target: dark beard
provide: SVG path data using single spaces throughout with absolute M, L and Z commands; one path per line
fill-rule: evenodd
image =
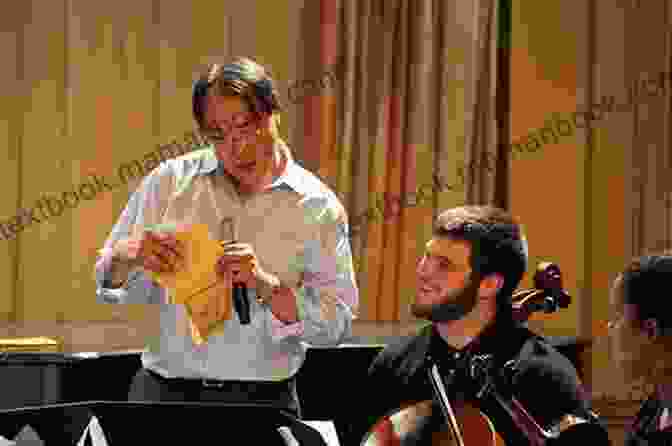
M 429 304 L 423 304 L 411 303 L 411 313 L 416 317 L 438 323 L 442 322 L 458 320 L 470 313 L 476 305 L 478 300 L 478 289 L 480 284 L 480 280 L 474 276 L 469 279 L 469 283 L 462 288 L 457 290 L 453 290 L 442 297 L 441 303 Z

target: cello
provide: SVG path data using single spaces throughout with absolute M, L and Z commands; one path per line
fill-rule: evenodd
M 427 356 L 428 376 L 434 392 L 434 399 L 403 405 L 398 409 L 378 420 L 362 439 L 360 446 L 394 446 L 417 445 L 421 436 L 426 435 L 428 445 L 437 446 L 505 446 L 505 442 L 496 431 L 492 422 L 478 407 L 466 402 L 454 404 L 447 398 L 445 379 L 451 380 L 456 371 L 449 370 L 446 377 L 440 373 L 434 358 Z M 477 401 L 486 395 L 493 397 L 527 438 L 532 446 L 545 446 L 548 440 L 557 439 L 564 431 L 589 422 L 578 417 L 568 416 L 550 430 L 544 430 L 512 395 L 504 396 L 497 390 L 496 379 L 502 376 L 509 376 L 515 361 L 508 361 L 499 371 L 495 368 L 493 355 L 476 355 L 469 360 L 468 374 L 478 384 Z M 554 313 L 560 308 L 567 308 L 571 302 L 571 296 L 562 288 L 562 277 L 558 265 L 547 262 L 540 262 L 534 276 L 534 288 L 516 291 L 511 297 L 511 309 L 514 321 L 524 324 L 534 312 Z M 443 416 L 440 426 L 432 425 L 431 420 L 438 404 Z

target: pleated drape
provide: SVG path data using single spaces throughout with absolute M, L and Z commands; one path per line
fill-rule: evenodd
M 495 187 L 497 175 L 506 175 L 507 163 L 495 165 L 498 141 L 495 111 L 497 94 L 497 8 L 494 0 L 468 2 L 428 0 L 321 0 L 320 51 L 308 65 L 319 65 L 321 69 L 309 69 L 315 73 L 330 73 L 335 81 L 334 89 L 326 86 L 304 100 L 304 146 L 321 177 L 335 189 L 348 209 L 357 277 L 361 293 L 360 320 L 401 321 L 410 320 L 409 304 L 414 297 L 416 265 L 430 236 L 433 219 L 443 209 L 468 203 L 496 204 Z

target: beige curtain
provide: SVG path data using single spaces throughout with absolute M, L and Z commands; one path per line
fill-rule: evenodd
M 508 147 L 508 128 L 498 133 L 498 118 L 508 127 L 507 110 L 503 110 L 497 116 L 499 86 L 498 57 L 505 57 L 508 47 L 498 47 L 499 10 L 496 0 L 474 0 L 472 27 L 470 31 L 472 39 L 471 59 L 468 65 L 471 69 L 465 79 L 468 85 L 464 111 L 466 157 L 465 161 L 467 176 L 466 201 L 470 204 L 491 204 L 503 207 L 508 203 L 508 165 L 504 163 L 504 169 L 497 172 L 496 167 L 501 166 L 500 157 L 508 162 L 510 154 L 501 151 L 500 146 Z M 504 81 L 508 82 L 509 78 L 507 74 Z M 498 189 L 496 185 L 506 190 Z
M 614 121 L 614 125 L 620 125 L 620 132 L 627 132 L 626 147 L 625 209 L 626 213 L 626 261 L 635 256 L 663 251 L 672 247 L 671 233 L 672 185 L 672 164 L 670 130 L 672 101 L 670 96 L 672 91 L 672 50 L 671 43 L 672 9 L 667 1 L 643 2 L 639 1 L 633 3 L 625 21 L 624 44 L 625 88 L 619 114 L 620 122 Z M 640 400 L 652 389 L 650 384 L 636 383 L 626 390 Z
M 413 296 L 416 264 L 431 233 L 431 224 L 440 210 L 466 203 L 495 204 L 495 177 L 507 174 L 495 168 L 497 124 L 495 120 L 497 36 L 495 2 L 491 0 L 458 1 L 434 0 L 322 0 L 320 13 L 322 43 L 319 57 L 323 73 L 332 73 L 337 87 L 323 89 L 304 102 L 304 113 L 313 126 L 304 148 L 319 147 L 319 172 L 338 192 L 349 212 L 357 278 L 361 293 L 360 320 L 402 321 L 411 319 L 407 308 Z
M 633 38 L 626 41 L 625 54 L 626 78 L 629 96 L 635 91 L 633 107 L 623 107 L 631 130 L 631 141 L 629 153 L 630 167 L 627 178 L 630 187 L 626 188 L 631 215 L 629 256 L 635 256 L 671 248 L 671 227 L 670 212 L 672 208 L 672 158 L 670 154 L 670 125 L 672 117 L 670 113 L 672 79 L 670 27 L 672 23 L 672 15 L 669 2 L 653 1 L 649 2 L 636 2 L 632 10 L 632 15 L 626 23 L 626 34 Z
M 593 265 L 585 274 L 592 281 L 585 286 L 593 291 L 585 315 L 594 342 L 592 360 L 592 387 L 599 408 L 609 415 L 611 410 L 608 404 L 598 401 L 603 398 L 615 400 L 630 414 L 638 407 L 639 401 L 650 390 L 642 383 L 623 383 L 617 374 L 604 374 L 610 364 L 605 320 L 608 313 L 608 290 L 615 276 L 632 257 L 671 248 L 671 240 L 672 176 L 670 151 L 671 89 L 672 85 L 671 38 L 672 9 L 666 0 L 640 1 L 633 0 L 613 3 L 592 2 L 588 17 L 588 38 L 585 58 L 580 71 L 586 73 L 582 98 L 587 107 L 611 101 L 614 105 L 586 134 L 587 155 L 586 160 L 586 265 Z

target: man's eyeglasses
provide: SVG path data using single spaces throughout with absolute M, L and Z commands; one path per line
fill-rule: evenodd
M 256 128 L 257 118 L 251 113 L 248 114 L 235 116 L 228 124 L 216 126 L 201 127 L 199 132 L 207 141 L 213 144 L 224 143 L 229 134 L 248 135 L 253 133 Z

